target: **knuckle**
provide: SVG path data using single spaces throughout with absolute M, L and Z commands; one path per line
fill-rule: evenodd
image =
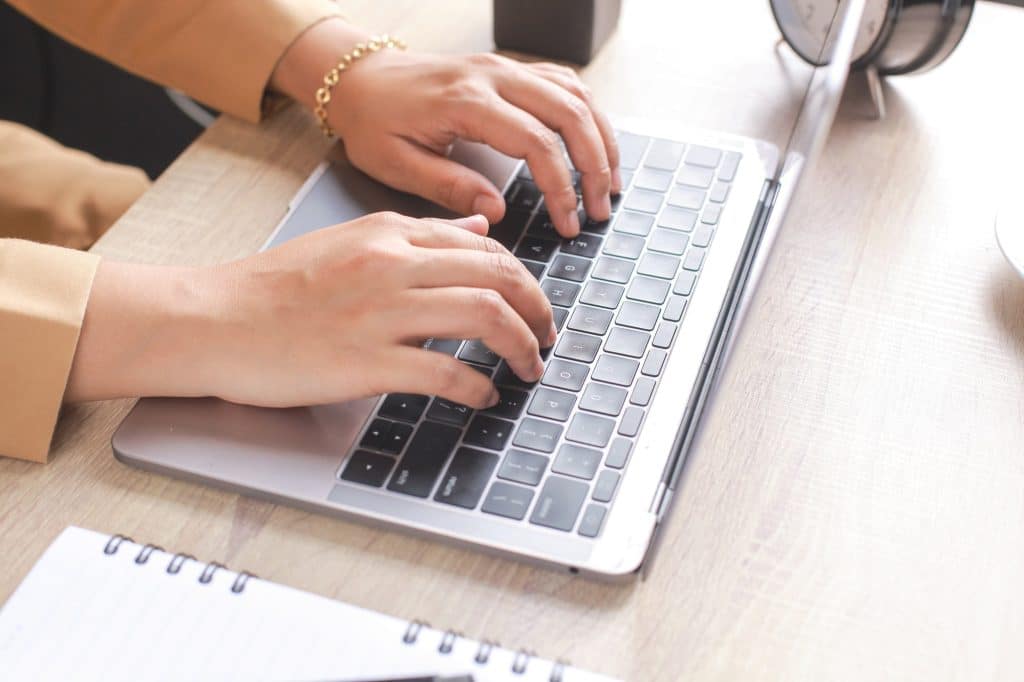
M 441 362 L 433 363 L 434 381 L 434 390 L 438 393 L 449 394 L 460 386 L 464 368 L 461 363 L 453 359 L 448 358 Z
M 517 287 L 522 285 L 522 281 L 523 267 L 517 259 L 508 254 L 496 253 L 493 259 L 493 269 L 497 277 L 503 282 Z
M 493 53 L 488 53 L 476 53 L 468 56 L 467 59 L 470 63 L 479 66 L 494 66 L 500 63 L 498 56 Z
M 535 126 L 529 130 L 530 141 L 533 147 L 545 155 L 561 155 L 560 137 L 553 131 L 543 126 Z
M 477 293 L 475 302 L 479 315 L 484 319 L 493 323 L 502 324 L 504 320 L 505 312 L 505 303 L 502 297 L 494 290 L 487 289 L 482 290 Z
M 571 117 L 574 124 L 579 125 L 589 122 L 591 118 L 591 112 L 589 107 L 579 96 L 567 96 L 565 104 L 565 109 Z
M 490 237 L 481 237 L 481 250 L 489 254 L 509 254 L 502 244 L 496 240 Z

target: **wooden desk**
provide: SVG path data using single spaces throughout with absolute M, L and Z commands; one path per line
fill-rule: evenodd
M 1024 316 L 1024 289 L 997 252 L 992 233 L 1000 180 L 1016 179 L 1013 200 L 1022 201 L 1020 159 L 1024 97 L 1007 64 L 1023 64 L 1024 11 L 979 3 L 972 28 L 954 58 L 931 74 L 894 80 L 887 88 L 889 117 L 873 122 L 862 86 L 850 87 L 823 159 L 790 214 L 687 472 L 661 551 L 647 581 L 602 584 L 208 489 L 124 467 L 111 457 L 109 437 L 130 404 L 96 404 L 67 410 L 49 466 L 0 460 L 0 600 L 6 599 L 50 541 L 67 523 L 122 533 L 253 571 L 266 578 L 404 617 L 418 617 L 634 680 L 862 680 L 1021 679 L 1024 675 Z M 728 0 L 697 4 L 631 0 L 619 34 L 584 75 L 611 112 L 668 118 L 778 140 L 795 105 L 786 65 L 772 52 L 776 34 L 764 1 Z M 223 119 L 189 149 L 95 249 L 108 257 L 152 262 L 207 263 L 251 253 L 260 245 L 326 147 L 308 118 L 293 110 L 258 129 Z M 490 48 L 488 3 L 476 0 L 352 2 L 349 13 L 368 26 L 395 32 L 427 50 L 464 51 Z

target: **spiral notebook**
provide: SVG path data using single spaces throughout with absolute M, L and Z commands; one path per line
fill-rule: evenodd
M 0 612 L 0 668 L 5 679 L 146 680 L 385 680 L 418 677 L 469 675 L 477 682 L 512 679 L 521 682 L 596 682 L 609 679 L 492 644 L 433 629 L 417 621 L 409 622 L 258 579 L 246 573 L 236 573 L 214 563 L 202 563 L 189 556 L 70 526 L 53 542 Z

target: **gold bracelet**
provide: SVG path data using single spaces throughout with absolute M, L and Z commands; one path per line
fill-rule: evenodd
M 367 55 L 388 48 L 406 49 L 406 44 L 401 40 L 385 34 L 378 36 L 374 36 L 364 43 L 360 42 L 348 53 L 340 57 L 338 63 L 324 75 L 323 84 L 315 93 L 315 104 L 313 110 L 318 120 L 319 126 L 324 135 L 329 138 L 334 137 L 334 133 L 328 123 L 327 106 L 331 100 L 333 87 L 338 83 L 341 73 L 350 68 L 352 64 Z

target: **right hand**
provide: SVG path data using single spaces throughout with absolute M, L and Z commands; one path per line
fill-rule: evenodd
M 91 299 L 69 387 L 68 399 L 96 399 L 121 395 L 214 396 L 238 403 L 280 407 L 338 402 L 392 392 L 436 395 L 477 409 L 497 403 L 497 391 L 488 378 L 453 357 L 420 348 L 427 337 L 480 339 L 504 359 L 523 381 L 537 381 L 544 369 L 538 348 L 554 344 L 556 334 L 550 305 L 531 273 L 499 243 L 484 236 L 488 226 L 482 215 L 453 221 L 414 219 L 383 212 L 315 232 L 237 262 L 194 271 L 189 283 L 206 310 L 197 326 L 194 301 L 186 324 L 139 322 L 137 344 L 122 318 L 134 305 L 123 296 L 137 295 L 140 311 L 151 299 L 158 308 L 163 297 L 146 295 L 145 286 L 131 282 L 103 284 L 112 274 L 103 267 L 144 268 L 103 263 Z M 135 380 L 131 388 L 110 389 L 111 371 L 121 371 Z M 96 361 L 105 350 L 119 354 L 119 362 Z M 98 381 L 90 391 L 90 366 L 95 367 Z M 167 288 L 167 282 L 151 275 L 148 281 Z M 116 294 L 105 301 L 105 290 Z

